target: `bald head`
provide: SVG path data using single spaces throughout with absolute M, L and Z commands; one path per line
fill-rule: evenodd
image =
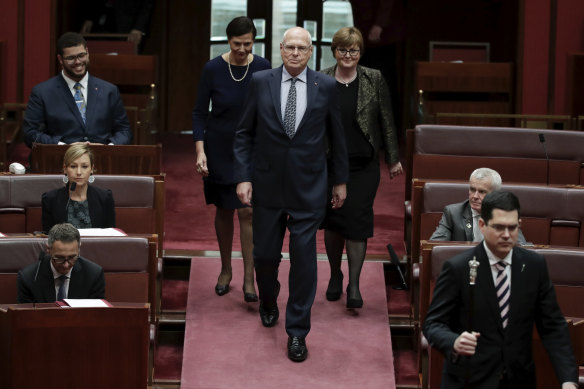
M 307 66 L 308 61 L 312 54 L 312 42 L 310 33 L 306 29 L 299 27 L 292 27 L 285 32 L 280 47 L 281 54 L 284 66 L 289 74 L 295 77 L 302 73 Z

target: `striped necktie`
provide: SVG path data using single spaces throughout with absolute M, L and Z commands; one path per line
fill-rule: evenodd
M 86 104 L 84 96 L 81 90 L 81 86 L 82 87 L 80 83 L 76 83 L 74 86 L 75 91 L 74 98 L 81 115 L 84 122 L 85 124 L 86 118 Z
M 507 326 L 509 317 L 510 299 L 510 285 L 506 270 L 507 263 L 500 261 L 495 264 L 497 270 L 496 287 L 496 292 L 502 321 L 503 329 Z

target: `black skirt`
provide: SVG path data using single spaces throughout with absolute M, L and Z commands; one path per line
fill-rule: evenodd
M 366 164 L 350 162 L 350 176 L 347 185 L 347 197 L 343 205 L 340 209 L 333 209 L 329 206 L 326 213 L 325 219 L 322 224 L 322 228 L 340 233 L 346 239 L 361 240 L 369 238 L 373 236 L 374 219 L 373 210 L 373 204 L 380 181 L 380 171 L 379 162 L 374 159 L 370 159 Z
M 220 184 L 206 180 L 204 180 L 204 191 L 205 199 L 207 204 L 213 204 L 218 207 L 224 209 L 237 209 L 246 207 L 248 206 L 242 204 L 237 196 L 236 189 L 237 184 Z

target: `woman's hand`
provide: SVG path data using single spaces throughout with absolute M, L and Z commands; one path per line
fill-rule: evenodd
M 196 172 L 202 176 L 206 178 L 209 174 L 209 173 L 207 165 L 207 158 L 205 152 L 204 153 L 203 141 L 197 141 L 196 144 Z
M 390 179 L 392 179 L 397 176 L 403 173 L 403 169 L 401 163 L 399 162 L 396 163 L 391 165 L 390 168 L 389 172 L 390 174 Z

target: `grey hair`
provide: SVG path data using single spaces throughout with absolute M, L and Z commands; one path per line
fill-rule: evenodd
M 470 176 L 469 180 L 472 179 L 480 180 L 480 181 L 488 179 L 491 183 L 491 191 L 496 191 L 501 189 L 502 183 L 502 179 L 499 173 L 491 168 L 479 168 L 473 171 Z
M 55 241 L 59 241 L 65 243 L 70 243 L 76 241 L 80 244 L 80 236 L 79 232 L 76 227 L 69 223 L 61 223 L 53 226 L 50 230 L 48 234 L 48 239 L 47 244 L 50 249 Z

